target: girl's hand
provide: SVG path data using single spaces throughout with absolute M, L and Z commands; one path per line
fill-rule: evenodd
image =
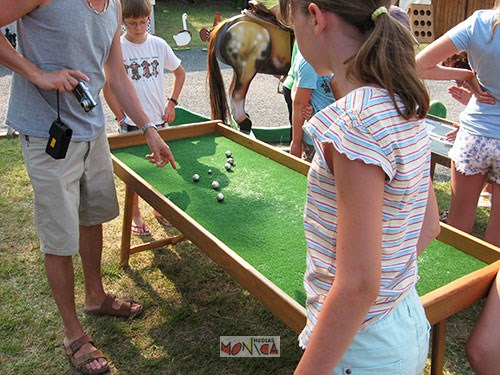
M 446 134 L 445 135 L 445 139 L 446 141 L 451 143 L 455 141 L 459 128 L 459 124 L 457 123 L 453 123 L 454 129 Z
M 304 107 L 303 107 L 301 112 L 302 116 L 305 121 L 309 120 L 312 117 L 313 113 L 313 108 L 310 104 Z
M 472 91 L 471 91 L 466 88 L 462 86 L 454 85 L 455 86 L 450 86 L 448 89 L 448 93 L 456 100 L 462 104 L 467 105 L 469 101 L 473 94 Z
M 468 87 L 474 94 L 477 100 L 480 102 L 488 104 L 495 104 L 496 102 L 495 98 L 485 91 L 484 91 L 479 82 L 476 75 L 475 75 L 470 79 L 466 81 L 465 81 L 468 86 Z

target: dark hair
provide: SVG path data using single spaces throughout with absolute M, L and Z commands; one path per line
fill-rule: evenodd
M 450 67 L 472 70 L 469 64 L 468 59 L 467 52 L 465 51 L 460 51 L 458 52 L 453 54 L 444 60 L 442 63 L 443 66 Z
M 151 7 L 150 0 L 121 0 L 122 10 L 122 18 L 130 18 L 134 19 L 148 17 L 151 15 Z
M 373 20 L 371 14 L 380 7 L 386 5 L 387 0 L 317 0 L 313 1 L 301 0 L 280 0 L 281 16 L 286 23 L 291 21 L 291 6 L 307 14 L 309 4 L 314 3 L 323 11 L 335 13 L 348 23 L 355 27 L 363 38 L 364 42 L 358 51 L 346 61 L 347 67 L 347 78 L 353 77 L 362 82 L 370 84 L 375 84 L 386 89 L 398 111 L 405 119 L 425 117 L 428 111 L 430 98 L 426 88 L 417 73 L 413 38 L 411 32 L 387 13 L 381 14 Z M 396 94 L 400 97 L 406 109 L 403 113 L 398 106 L 396 100 Z

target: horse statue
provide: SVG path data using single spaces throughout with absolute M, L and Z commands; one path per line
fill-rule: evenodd
M 229 90 L 231 98 L 231 109 L 232 117 L 241 131 L 251 132 L 252 123 L 245 111 L 245 99 L 250 83 L 257 73 L 270 74 L 277 76 L 286 75 L 290 67 L 293 38 L 291 30 L 285 27 L 278 22 L 276 17 L 277 11 L 276 7 L 271 11 L 256 1 L 249 1 L 249 9 L 245 9 L 241 13 L 218 24 L 210 33 L 207 55 L 208 70 L 207 74 L 210 93 L 211 115 L 212 119 L 220 119 L 226 124 L 230 113 L 223 81 L 218 60 L 233 68 L 233 75 Z

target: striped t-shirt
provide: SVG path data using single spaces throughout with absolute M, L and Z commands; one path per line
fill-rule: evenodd
M 306 126 L 306 130 L 314 137 L 316 152 L 309 171 L 307 197 L 304 218 L 304 222 L 307 245 L 307 267 L 304 282 L 307 298 L 307 324 L 299 338 L 302 347 L 306 347 L 326 297 L 335 278 L 336 268 L 337 208 L 335 177 L 324 160 L 321 143 L 331 142 L 336 150 L 352 160 L 360 160 L 367 164 L 380 166 L 386 175 L 384 191 L 382 248 L 382 264 L 379 294 L 362 323 L 360 331 L 384 316 L 411 291 L 417 280 L 416 246 L 422 225 L 427 201 L 429 184 L 430 145 L 426 127 L 422 120 L 407 121 L 399 115 L 386 90 L 372 87 L 361 87 L 316 114 Z M 404 103 L 398 102 L 398 106 L 404 111 Z

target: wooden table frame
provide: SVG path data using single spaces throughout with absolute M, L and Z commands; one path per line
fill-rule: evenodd
M 231 276 L 286 324 L 297 333 L 301 332 L 306 322 L 305 308 L 281 290 L 231 249 L 166 198 L 116 157 L 112 156 L 116 175 L 126 183 L 126 191 L 121 249 L 120 265 L 126 268 L 131 254 L 176 243 L 185 237 L 202 250 Z M 428 318 L 433 327 L 431 365 L 431 374 L 442 374 L 444 362 L 444 351 L 447 319 L 453 315 L 477 302 L 486 295 L 500 267 L 500 249 L 445 224 L 441 224 L 441 232 L 438 239 L 487 263 L 486 267 L 469 274 L 421 297 Z M 258 140 L 250 138 L 224 125 L 218 121 L 208 121 L 203 123 L 189 124 L 163 129 L 158 132 L 167 141 L 191 137 L 198 137 L 214 134 L 219 134 L 298 172 L 307 175 L 309 164 L 273 148 Z M 130 246 L 131 205 L 133 192 L 138 193 L 142 198 L 170 221 L 182 234 L 177 236 L 133 247 Z M 110 149 L 116 149 L 145 143 L 145 138 L 139 134 L 129 133 L 118 135 L 109 135 Z
M 439 164 L 449 168 L 451 167 L 451 160 L 446 153 L 436 150 L 431 144 L 431 165 L 430 174 L 433 178 L 436 164 Z M 428 119 L 440 122 L 451 128 L 454 127 L 455 123 L 449 120 L 445 119 L 435 116 L 431 115 L 427 115 Z

